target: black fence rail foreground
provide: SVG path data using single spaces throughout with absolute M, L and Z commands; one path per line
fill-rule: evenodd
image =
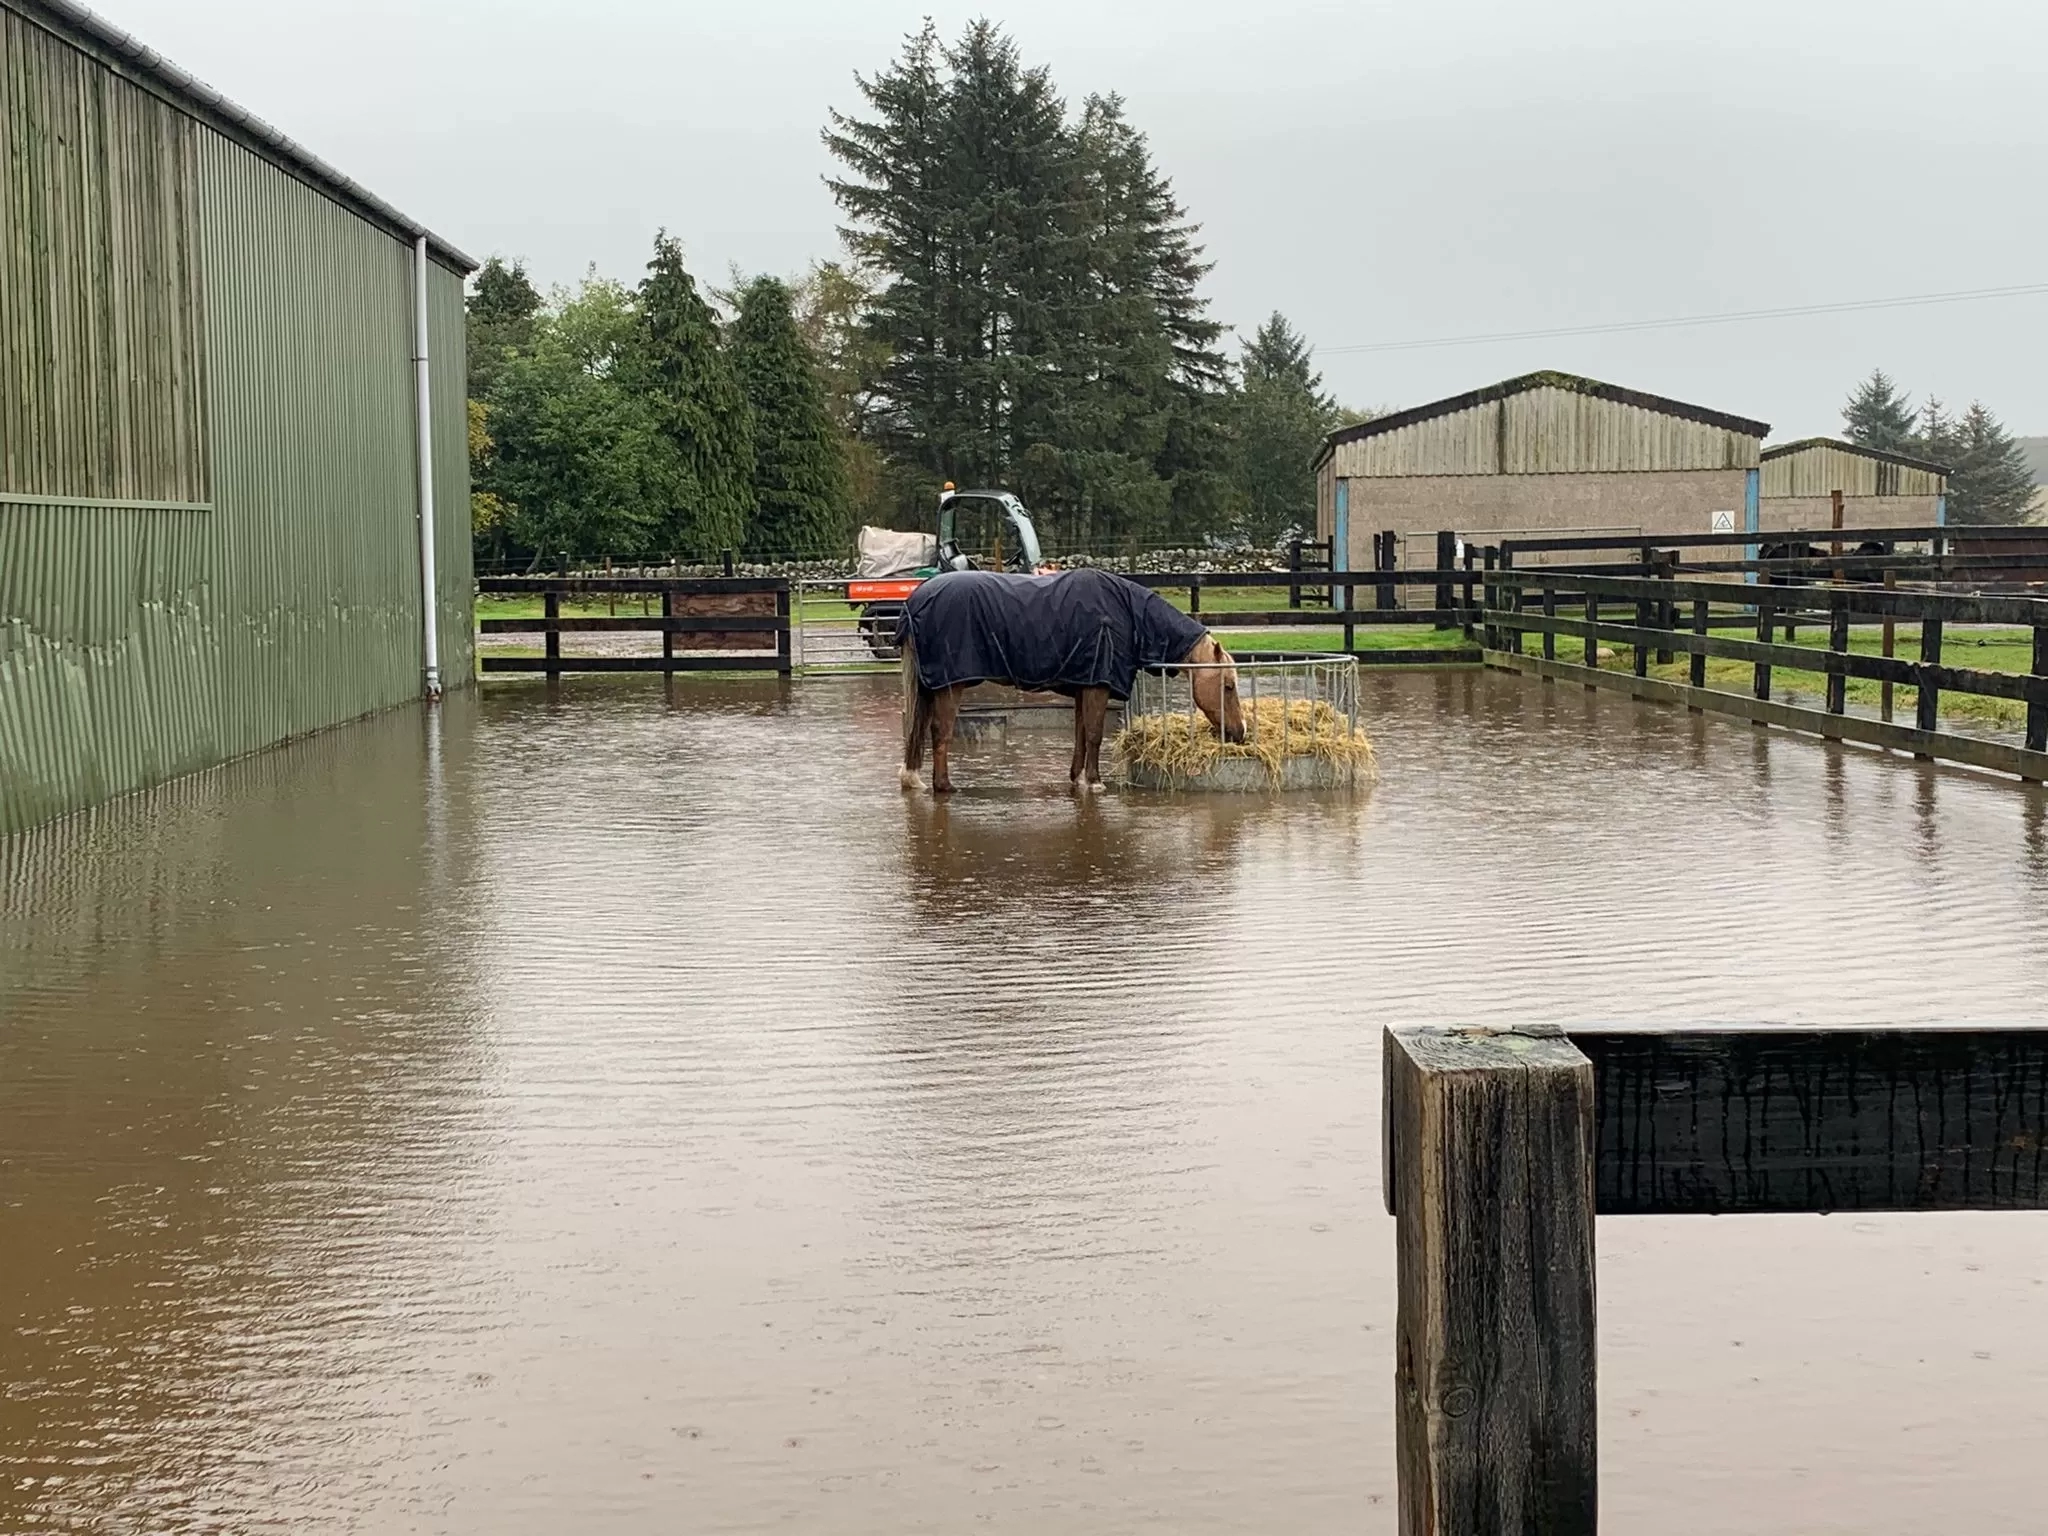
M 1392 1028 L 1385 1033 L 1383 1185 L 1397 1228 L 1396 1396 L 1399 1529 L 1406 1536 L 1499 1536 L 1502 1531 L 1591 1536 L 1597 1523 L 1595 1216 L 1779 1212 L 2020 1211 L 2048 1208 L 2048 1029 L 1717 1030 L 1654 1032 Z
M 1821 735 L 2048 781 L 2048 599 L 1847 584 L 1807 587 L 1671 576 L 1615 576 L 1565 568 L 1494 569 L 1485 574 L 1484 640 L 1489 664 L 1543 676 L 1623 689 L 1639 696 Z M 2032 635 L 2031 675 L 1949 665 L 1943 661 L 1944 629 L 1952 624 L 1993 624 L 2026 628 Z M 2025 704 L 2023 746 L 1940 730 L 1939 703 L 1944 690 Z M 1774 667 L 1823 674 L 1826 706 L 1818 711 L 1771 698 Z M 1753 670 L 1749 697 L 1706 686 L 1709 657 L 1749 662 Z M 1853 677 L 1883 684 L 1882 718 L 1874 720 L 1847 713 L 1846 684 Z M 1797 616 L 1822 618 L 1829 628 L 1826 648 L 1779 643 L 1777 628 Z M 1886 654 L 1874 656 L 1850 650 L 1851 621 L 1882 623 Z M 1901 621 L 1921 627 L 1917 661 L 1891 656 L 1894 626 Z M 1600 642 L 1633 648 L 1633 676 L 1599 668 Z M 1648 677 L 1651 654 L 1666 662 L 1683 653 L 1690 659 L 1685 684 Z M 1901 685 L 1918 690 L 1912 726 L 1891 721 L 1891 689 Z M 1754 640 L 1716 634 L 1731 618 L 1754 627 Z M 1583 658 L 1577 663 L 1559 658 L 1559 636 L 1580 642 Z M 1524 635 L 1541 636 L 1541 657 L 1525 655 Z M 1559 612 L 1575 604 L 1576 618 Z
M 773 671 L 787 676 L 791 671 L 791 582 L 785 577 L 553 576 L 488 576 L 477 579 L 478 592 L 487 595 L 540 595 L 544 603 L 542 616 L 481 619 L 480 634 L 540 634 L 544 640 L 543 656 L 482 656 L 483 672 L 541 672 L 553 680 L 565 672 Z M 563 634 L 660 633 L 662 654 L 619 656 L 563 655 L 560 641 Z M 563 598 L 588 600 L 659 594 L 661 615 L 562 616 Z M 691 655 L 677 653 L 676 637 L 754 635 L 773 636 L 772 648 Z

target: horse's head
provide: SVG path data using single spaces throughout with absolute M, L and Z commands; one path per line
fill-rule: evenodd
M 1205 636 L 1184 659 L 1190 664 L 1191 688 L 1195 705 L 1223 741 L 1242 744 L 1246 737 L 1246 728 L 1238 693 L 1236 668 L 1226 650 L 1211 636 Z

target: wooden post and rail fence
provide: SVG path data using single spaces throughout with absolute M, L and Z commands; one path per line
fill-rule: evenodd
M 1811 586 L 1736 583 L 1722 579 L 1592 574 L 1592 568 L 1513 567 L 1489 572 L 1482 624 L 1489 664 L 1540 676 L 1620 689 L 1641 697 L 1772 725 L 2048 781 L 2048 599 L 1992 594 L 1937 592 L 1871 585 Z M 2031 635 L 2031 673 L 2004 672 L 1954 665 L 1944 660 L 1945 630 L 1956 623 L 2020 627 Z M 2024 728 L 2019 742 L 1969 735 L 1940 728 L 1940 699 L 1946 691 L 2023 704 Z M 1846 685 L 1852 678 L 1918 690 L 1913 724 L 1849 714 Z M 1850 648 L 1852 621 L 1882 624 L 1889 633 L 1902 621 L 1920 627 L 1918 660 L 1858 653 Z M 1773 669 L 1803 671 L 1823 678 L 1824 708 L 1816 709 L 1773 698 Z M 1747 695 L 1707 686 L 1709 657 L 1750 663 L 1751 686 Z M 1793 644 L 1777 636 L 1779 625 L 1804 616 L 1827 625 L 1826 647 Z M 1651 653 L 1689 658 L 1684 683 L 1650 677 Z M 1598 665 L 1601 642 L 1633 650 L 1630 675 Z M 1561 636 L 1584 648 L 1577 662 L 1559 656 Z M 1540 636 L 1541 655 L 1525 654 L 1525 635 Z M 1718 632 L 1737 626 L 1754 629 L 1753 640 Z
M 786 578 L 558 575 L 485 576 L 476 583 L 480 594 L 540 596 L 543 610 L 540 616 L 481 619 L 478 628 L 483 635 L 536 634 L 543 638 L 542 656 L 484 655 L 480 664 L 485 673 L 542 673 L 555 680 L 565 672 L 769 671 L 787 675 L 791 672 L 791 582 Z M 563 635 L 659 633 L 662 654 L 596 656 L 563 654 Z M 621 596 L 659 600 L 660 615 L 563 615 L 563 601 L 615 605 Z M 692 640 L 724 642 L 719 654 L 688 654 Z
M 1565 537 L 1502 544 L 1487 574 L 1481 629 L 1489 666 L 1621 690 L 1661 702 L 1942 760 L 2048 781 L 2048 597 L 1955 589 L 1962 582 L 2006 582 L 2040 575 L 2039 528 L 1975 528 L 1972 553 L 1810 553 L 1765 559 L 1682 559 L 1678 550 L 1639 538 Z M 1949 630 L 1958 625 L 2014 627 L 2033 637 L 2030 673 L 1957 666 L 1943 655 Z M 1941 728 L 1944 691 L 2003 700 L 2023 706 L 2023 727 L 2008 740 Z M 1774 697 L 1777 670 L 1809 673 L 1821 680 L 1821 710 Z M 1832 542 L 1932 539 L 1936 528 L 1828 529 L 1818 535 Z M 1626 550 L 1634 559 L 1582 565 L 1521 565 L 1530 553 L 1589 553 Z M 1748 692 L 1708 687 L 1709 657 L 1749 663 Z M 1850 680 L 1875 681 L 1881 694 L 1879 719 L 1848 713 Z M 1898 685 L 1918 690 L 1913 724 L 1892 720 L 1892 699 Z M 1598 665 L 1603 642 L 1633 651 L 1628 675 Z M 1900 623 L 1920 626 L 1918 659 L 1894 656 Z M 1677 655 L 1689 657 L 1683 682 L 1651 677 L 1651 659 L 1667 663 Z M 1851 630 L 1880 628 L 1881 655 L 1851 650 Z M 1727 547 L 1756 535 L 1701 535 L 1672 543 Z M 1800 622 L 1824 629 L 1824 645 L 1793 643 Z M 1578 659 L 1561 656 L 1558 637 L 1571 640 Z M 1527 635 L 1540 636 L 1540 656 L 1526 653 Z M 1781 539 L 1796 549 L 1806 537 L 1796 532 Z
M 1416 1028 L 1385 1032 L 1382 1178 L 1397 1244 L 1396 1447 L 1402 1536 L 1593 1536 L 1598 1509 L 1595 1217 L 2048 1209 L 2048 1029 L 1701 1030 L 1663 1031 Z

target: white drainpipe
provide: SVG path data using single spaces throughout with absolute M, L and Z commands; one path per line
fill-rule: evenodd
M 425 674 L 425 696 L 430 700 L 438 699 L 442 693 L 439 667 L 433 483 L 433 449 L 428 321 L 428 255 L 426 235 L 418 236 L 415 245 L 415 351 L 418 489 Z

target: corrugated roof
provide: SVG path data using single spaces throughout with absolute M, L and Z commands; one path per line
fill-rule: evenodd
M 467 275 L 480 264 L 448 241 L 408 217 L 276 129 L 239 106 L 92 11 L 69 0 L 0 0 L 0 4 L 91 53 L 112 69 L 152 91 L 386 231 L 410 241 L 425 235 L 430 252 L 443 264 Z
M 1327 435 L 1313 463 L 1318 469 L 1338 445 L 1390 432 L 1421 422 L 1538 389 L 1553 388 L 1629 405 L 1759 438 L 1768 435 L 1769 424 L 1563 372 L 1546 370 L 1523 375 L 1459 395 L 1394 412 L 1367 422 L 1341 428 Z
M 1826 448 L 1881 462 L 1895 464 L 1947 476 L 1954 472 L 1950 466 L 1888 450 L 1882 450 L 1828 437 L 1812 437 L 1763 448 L 1760 457 L 1764 460 L 1772 460 L 1813 448 Z

